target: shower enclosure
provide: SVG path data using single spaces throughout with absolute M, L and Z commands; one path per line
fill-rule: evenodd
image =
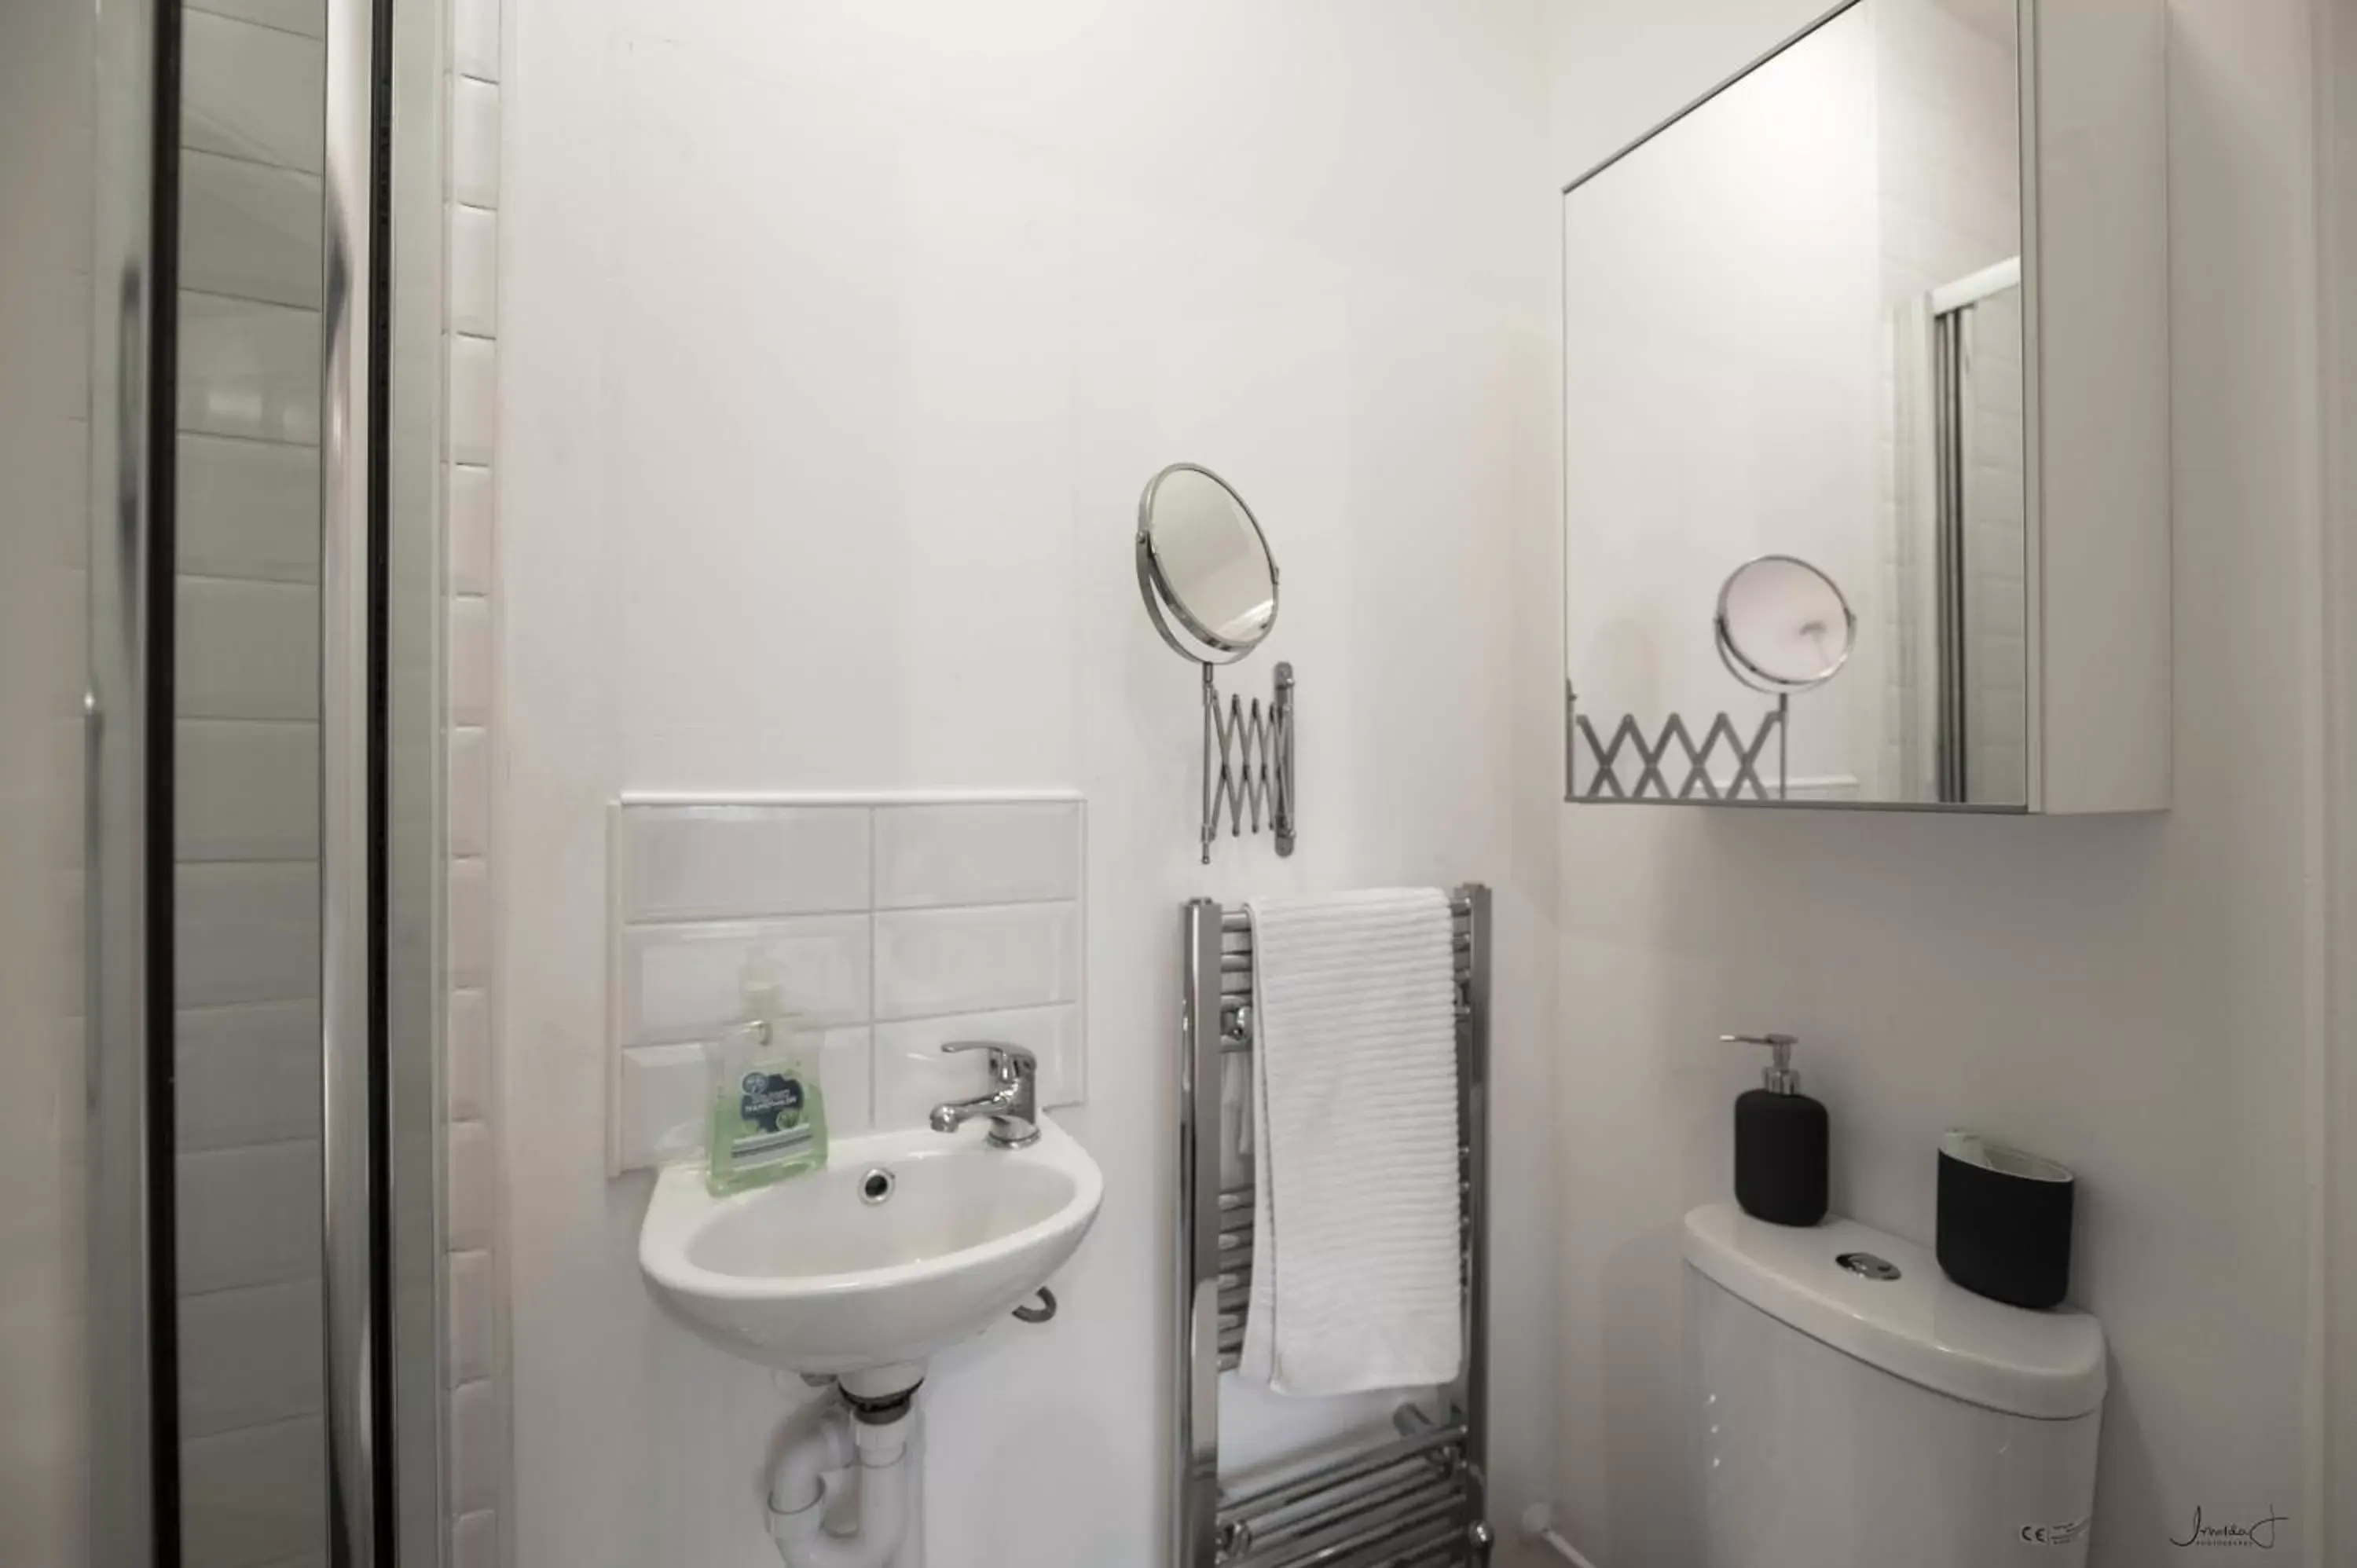
M 439 514 L 435 484 L 440 355 L 438 9 L 361 0 L 11 0 L 0 12 L 0 1545 L 11 1568 L 432 1563 L 442 1559 L 438 1171 Z

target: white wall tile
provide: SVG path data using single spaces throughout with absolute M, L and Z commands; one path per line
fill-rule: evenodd
M 288 1281 L 316 1273 L 319 1266 L 321 1145 L 307 1141 L 186 1154 L 178 1159 L 178 1200 L 177 1221 L 178 1285 L 185 1294 Z
M 448 481 L 447 515 L 448 585 L 451 592 L 463 595 L 486 595 L 491 591 L 493 564 L 494 491 L 491 469 L 479 466 L 451 465 L 447 469 Z
M 447 958 L 447 979 L 451 985 L 461 988 L 480 987 L 488 983 L 491 971 L 491 890 L 488 865 L 480 859 L 453 861 L 448 866 L 446 884 Z
M 1045 1008 L 959 1015 L 878 1025 L 875 1043 L 875 1125 L 887 1130 L 924 1125 L 934 1105 L 987 1092 L 987 1056 L 980 1052 L 944 1054 L 940 1047 L 948 1042 L 972 1040 L 1002 1042 L 1028 1048 L 1039 1058 L 1038 1094 L 1043 1109 L 1079 1102 L 1083 1097 L 1081 1021 L 1077 1006 L 1068 1004 Z
M 491 1376 L 495 1367 L 493 1296 L 495 1278 L 492 1255 L 485 1251 L 453 1252 L 447 1263 L 449 1363 L 448 1374 L 452 1387 Z
M 178 585 L 176 709 L 181 718 L 233 719 L 316 722 L 318 716 L 319 596 L 316 588 L 305 585 L 183 576 Z
M 491 1107 L 490 1017 L 488 993 L 481 989 L 454 989 L 448 995 L 445 1060 L 445 1085 L 448 1121 L 488 1121 Z
M 178 1000 L 187 1008 L 205 1008 L 251 1003 L 279 1002 L 317 995 L 318 962 L 318 894 L 316 866 L 301 863 L 212 863 L 189 865 L 178 869 L 175 920 Z
M 457 335 L 450 339 L 448 392 L 449 454 L 455 463 L 485 467 L 491 462 L 497 433 L 497 381 L 495 344 L 490 338 Z
M 453 1391 L 449 1405 L 449 1425 L 451 1488 L 448 1508 L 452 1513 L 462 1514 L 495 1506 L 505 1468 L 500 1402 L 496 1388 L 489 1380 L 466 1383 Z
M 452 1532 L 452 1568 L 499 1568 L 500 1546 L 497 1513 L 487 1508 L 464 1515 L 457 1520 Z
M 186 719 L 176 725 L 176 854 L 179 860 L 309 860 L 317 857 L 320 789 L 317 725 L 310 723 L 259 723 L 239 720 Z
M 180 430 L 316 446 L 319 435 L 321 335 L 319 312 L 185 290 L 180 295 L 178 381 Z
M 182 1550 L 184 1568 L 276 1568 L 323 1550 L 327 1525 L 326 1437 L 320 1418 L 309 1416 L 192 1441 L 183 1444 L 182 1504 Z
M 488 82 L 462 76 L 453 82 L 451 117 L 451 195 L 459 204 L 492 209 L 499 206 L 500 147 L 500 88 Z
M 871 812 L 861 807 L 626 806 L 619 812 L 623 875 L 621 918 L 633 922 L 859 911 L 869 908 Z
M 813 1023 L 862 1022 L 866 1016 L 870 968 L 869 921 L 864 917 L 807 917 L 770 921 L 670 926 L 629 929 L 620 941 L 616 1038 L 622 1046 L 701 1039 L 745 1018 L 745 983 L 756 973 L 775 975 L 787 1009 Z
M 1077 899 L 1081 890 L 1082 811 L 1079 802 L 945 804 L 879 807 L 876 813 L 876 907 L 880 909 Z
M 322 188 L 319 176 L 192 150 L 182 156 L 179 283 L 187 289 L 316 309 L 320 302 L 323 245 Z
M 317 447 L 183 433 L 178 439 L 177 541 L 179 571 L 196 575 L 310 584 L 317 582 L 321 506 L 321 478 Z
M 325 37 L 325 0 L 189 0 L 189 9 L 234 17 L 314 38 Z
M 480 727 L 490 721 L 492 700 L 492 659 L 491 618 L 488 600 L 471 596 L 460 596 L 448 602 L 446 632 L 448 641 L 446 697 L 452 725 Z
M 447 282 L 447 296 L 450 325 L 455 332 L 489 338 L 496 334 L 497 261 L 497 215 L 490 209 L 461 205 L 450 209 L 450 260 Z
M 495 1159 L 489 1129 L 481 1122 L 452 1123 L 447 1134 L 446 1242 L 452 1251 L 483 1250 L 490 1246 L 495 1235 Z
M 322 1310 L 320 1283 L 316 1275 L 262 1286 L 221 1291 L 182 1299 L 178 1311 L 182 1434 L 191 1439 L 320 1412 L 323 1404 Z
M 183 19 L 182 139 L 186 147 L 317 174 L 321 170 L 324 138 L 324 45 L 319 39 L 199 11 L 189 11 Z
M 1062 903 L 879 913 L 875 917 L 876 1017 L 882 1019 L 1006 1009 L 1078 1000 L 1082 983 L 1082 932 L 1077 904 Z
M 494 82 L 500 78 L 500 31 L 501 7 L 499 0 L 454 0 L 451 15 L 451 48 L 453 66 L 459 74 Z
M 705 1157 L 714 1084 L 710 1064 L 702 1043 L 631 1047 L 620 1052 L 615 1170 L 627 1170 Z M 870 1130 L 871 1031 L 863 1026 L 824 1030 L 819 1048 L 819 1086 L 825 1103 L 830 1139 L 855 1136 Z
M 184 1153 L 318 1136 L 321 1116 L 318 1015 L 316 1002 L 297 1001 L 180 1011 L 176 1016 L 175 1047 L 178 1079 L 175 1096 L 175 1132 L 179 1149 Z
M 447 732 L 446 817 L 449 854 L 458 856 L 484 855 L 489 846 L 490 742 L 485 729 L 460 726 Z

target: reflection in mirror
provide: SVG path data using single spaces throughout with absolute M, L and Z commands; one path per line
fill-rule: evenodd
M 1787 555 L 1766 555 L 1744 564 L 1728 575 L 1721 589 L 1715 623 L 1720 650 L 1730 672 L 1747 686 L 1774 694 L 1810 689 L 1830 680 L 1848 660 L 1855 645 L 1857 620 L 1838 585 L 1814 565 Z
M 1781 722 L 1791 774 L 1767 798 L 1802 802 L 2021 809 L 2028 801 L 2030 510 L 2027 507 L 2018 65 L 2014 0 L 1857 0 L 1668 124 L 1574 182 L 1564 194 L 1567 674 L 1578 712 L 1604 737 L 1628 726 L 1683 766 L 1671 733 L 1759 736 Z M 1741 778 L 1738 748 L 1711 754 L 1692 800 L 1721 799 Z M 1667 786 L 1641 798 L 1680 799 L 1674 768 Z
M 1154 477 L 1142 498 L 1138 538 L 1139 569 L 1149 609 L 1166 639 L 1185 655 L 1205 662 L 1230 662 L 1254 649 L 1273 628 L 1277 607 L 1277 574 L 1264 534 L 1243 499 L 1214 473 L 1193 464 L 1173 464 Z M 1203 650 L 1186 646 L 1163 618 L 1166 609 Z

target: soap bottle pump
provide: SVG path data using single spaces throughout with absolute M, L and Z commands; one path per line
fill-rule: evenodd
M 1829 1201 L 1829 1117 L 1824 1104 L 1800 1092 L 1800 1075 L 1791 1063 L 1797 1036 L 1781 1033 L 1760 1036 L 1723 1035 L 1723 1042 L 1765 1046 L 1773 1053 L 1761 1087 L 1740 1094 L 1735 1105 L 1735 1185 L 1737 1200 L 1746 1213 L 1767 1221 L 1795 1227 L 1813 1226 L 1824 1219 Z

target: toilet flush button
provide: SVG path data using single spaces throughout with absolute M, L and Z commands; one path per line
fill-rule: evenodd
M 1836 1262 L 1844 1269 L 1870 1280 L 1888 1283 L 1901 1278 L 1901 1269 L 1872 1252 L 1850 1251 L 1837 1255 Z

